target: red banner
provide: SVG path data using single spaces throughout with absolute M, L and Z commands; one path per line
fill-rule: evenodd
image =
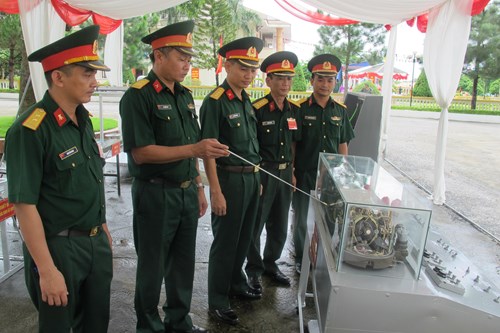
M 14 206 L 8 202 L 8 199 L 4 199 L 0 200 L 0 222 L 4 221 L 5 220 L 10 217 L 14 216 L 15 214 L 14 210 Z

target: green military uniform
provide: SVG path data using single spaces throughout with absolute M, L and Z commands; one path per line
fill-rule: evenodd
M 198 193 L 196 185 L 193 181 L 198 175 L 195 158 L 191 158 L 169 163 L 157 164 L 137 164 L 131 153 L 132 149 L 149 145 L 178 146 L 193 144 L 199 141 L 200 131 L 193 98 L 189 90 L 176 82 L 172 91 L 162 82 L 154 72 L 150 71 L 146 78 L 137 82 L 128 89 L 120 101 L 124 150 L 128 153 L 128 164 L 130 173 L 134 178 L 132 187 L 134 243 L 138 257 L 135 299 L 135 306 L 137 317 L 137 332 L 191 331 L 193 324 L 189 315 L 193 286 L 196 238 L 199 210 Z M 187 35 L 195 26 L 191 20 L 167 26 L 142 39 L 154 46 L 156 40 L 173 35 Z M 165 281 L 166 301 L 163 306 L 165 315 L 163 323 L 158 312 L 158 305 L 163 280 Z M 188 49 L 178 49 L 183 52 Z
M 217 174 L 222 192 L 226 201 L 227 209 L 225 217 L 212 214 L 212 226 L 214 238 L 210 251 L 208 277 L 208 295 L 209 309 L 229 309 L 229 293 L 241 293 L 248 288 L 245 275 L 241 269 L 246 256 L 251 239 L 257 213 L 260 187 L 260 174 L 251 167 L 242 168 L 248 165 L 233 155 L 216 160 L 217 166 Z M 248 96 L 244 90 L 240 101 L 234 94 L 228 83 L 225 81 L 204 99 L 200 112 L 202 131 L 202 138 L 216 138 L 221 143 L 229 146 L 229 150 L 255 164 L 259 164 L 260 160 L 257 136 L 255 114 Z
M 19 203 L 35 205 L 42 222 L 49 251 L 55 265 L 64 277 L 69 296 L 67 306 L 51 306 L 42 300 L 37 266 L 24 245 L 25 278 L 30 296 L 39 313 L 39 332 L 51 332 L 108 332 L 110 288 L 112 277 L 112 253 L 106 233 L 100 228 L 105 221 L 105 204 L 102 163 L 88 111 L 80 104 L 76 110 L 77 126 L 58 105 L 47 91 L 42 99 L 20 116 L 7 132 L 5 150 L 7 166 L 9 201 L 14 204 Z M 30 55 L 29 61 L 41 61 L 46 72 L 61 67 L 68 58 L 63 54 L 58 53 L 75 47 L 91 45 L 97 38 L 99 26 L 91 26 L 43 48 Z M 76 63 L 85 67 L 94 66 L 106 70 L 106 66 L 97 61 L 90 63 Z M 51 64 L 42 61 L 49 56 L 53 56 Z
M 261 173 L 262 193 L 260 199 L 256 226 L 247 257 L 246 273 L 250 277 L 260 277 L 265 271 L 272 274 L 280 272 L 276 262 L 280 257 L 286 241 L 288 225 L 288 216 L 292 194 L 292 187 L 265 173 Z M 261 167 L 287 183 L 292 184 L 293 160 L 292 143 L 297 132 L 297 124 L 296 115 L 298 108 L 298 104 L 285 98 L 282 110 L 278 106 L 271 93 L 253 103 L 257 119 L 258 138 L 260 147 L 260 154 L 262 158 Z M 270 80 L 281 78 L 290 80 L 295 74 L 295 67 L 298 61 L 297 57 L 293 52 L 281 51 L 268 56 L 261 64 L 260 69 L 267 74 Z M 260 254 L 260 237 L 265 224 L 266 228 L 266 241 L 262 258 Z
M 287 238 L 288 216 L 292 194 L 292 188 L 288 185 L 265 173 L 261 173 L 262 193 L 260 199 L 257 221 L 252 242 L 247 257 L 247 264 L 245 268 L 247 275 L 261 276 L 264 271 L 275 272 L 278 268 L 276 262 L 280 257 Z M 253 103 L 257 119 L 258 129 L 258 136 L 260 147 L 260 154 L 262 158 L 261 167 L 291 185 L 293 168 L 292 161 L 292 145 L 294 129 L 290 129 L 289 120 L 293 119 L 295 124 L 297 108 L 293 101 L 286 100 L 283 110 L 279 110 L 270 94 Z M 266 242 L 262 259 L 260 253 L 260 237 L 265 224 L 266 228 Z
M 298 188 L 309 194 L 315 187 L 318 164 L 319 152 L 338 153 L 338 145 L 348 142 L 354 138 L 354 132 L 347 115 L 346 108 L 330 98 L 325 108 L 317 104 L 313 94 L 311 96 L 300 101 L 299 120 L 299 126 L 300 138 L 296 145 L 295 168 L 295 174 Z M 295 210 L 294 227 L 294 239 L 296 263 L 301 263 L 307 229 L 307 217 L 309 201 L 309 197 L 302 193 L 296 192 L 293 198 L 293 206 Z M 335 76 L 341 65 L 337 57 L 330 55 L 319 55 L 310 60 L 307 67 L 314 74 L 325 76 Z

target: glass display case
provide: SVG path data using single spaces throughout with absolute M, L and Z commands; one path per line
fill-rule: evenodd
M 419 279 L 420 271 L 431 217 L 432 207 L 431 202 L 417 193 L 416 188 L 409 184 L 402 184 L 369 157 L 349 156 L 320 153 L 316 186 L 316 197 L 320 200 L 319 212 L 326 223 L 331 239 L 331 248 L 336 270 L 340 272 L 346 270 L 353 273 L 370 270 L 373 274 L 403 278 Z

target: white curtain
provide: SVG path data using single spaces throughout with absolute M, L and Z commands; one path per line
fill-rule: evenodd
M 106 72 L 106 76 L 111 86 L 122 86 L 123 84 L 122 66 L 123 58 L 123 22 L 116 30 L 111 33 L 107 35 L 105 44 L 104 59 L 104 63 L 110 68 L 110 72 Z
M 35 1 L 25 0 L 19 0 L 19 11 L 26 49 L 28 55 L 48 44 L 63 37 L 65 29 L 65 23 L 58 15 L 49 1 L 40 1 L 37 5 Z M 42 66 L 37 62 L 29 62 L 31 81 L 33 86 L 36 100 L 41 100 L 47 87 Z
M 429 86 L 436 101 L 442 109 L 440 118 L 436 144 L 433 200 L 435 204 L 443 204 L 445 200 L 445 190 L 444 169 L 448 128 L 448 108 L 452 101 L 458 86 L 470 32 L 472 0 L 449 0 L 439 8 L 435 8 L 430 12 L 426 36 L 424 43 L 424 66 Z
M 343 0 L 309 0 L 303 2 L 335 15 L 339 17 L 343 17 L 357 20 L 363 22 L 371 23 L 388 24 L 396 25 L 403 21 L 419 15 L 426 12 L 430 9 L 447 1 L 448 0 L 351 0 L 347 1 Z
M 394 66 L 394 60 L 398 26 L 392 26 L 390 31 L 389 40 L 385 63 L 383 75 L 382 94 L 383 97 L 382 112 L 380 131 L 380 135 L 379 154 L 378 153 L 379 161 L 383 158 L 387 152 L 387 146 L 389 115 L 392 103 L 392 89 Z

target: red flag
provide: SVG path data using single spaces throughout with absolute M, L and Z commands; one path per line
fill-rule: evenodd
M 218 55 L 218 62 L 216 70 L 216 74 L 220 74 L 222 71 L 222 56 L 220 55 Z M 223 43 L 223 38 L 221 34 L 220 36 L 219 47 L 222 47 Z

